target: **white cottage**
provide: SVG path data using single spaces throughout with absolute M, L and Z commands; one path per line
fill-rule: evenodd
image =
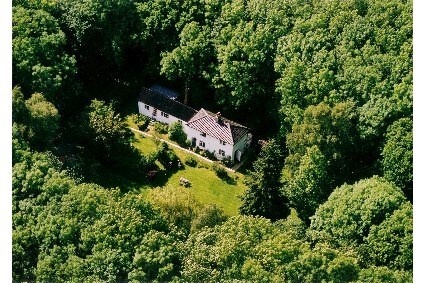
M 192 145 L 211 152 L 219 159 L 229 157 L 233 161 L 235 160 L 240 161 L 243 153 L 246 151 L 250 144 L 252 136 L 249 132 L 248 128 L 225 118 L 221 117 L 220 112 L 215 114 L 202 108 L 197 111 L 177 101 L 169 96 L 162 93 L 154 88 L 149 89 L 143 88 L 139 96 L 138 105 L 140 113 L 160 122 L 168 124 L 179 121 L 183 124 L 183 129 Z
M 229 156 L 232 160 L 236 160 L 240 161 L 242 155 L 249 146 L 251 139 L 248 128 L 237 123 L 221 117 L 220 111 L 217 115 L 202 108 L 189 121 L 187 124 L 187 133 L 188 139 L 192 141 L 192 145 L 196 145 L 201 148 L 212 152 L 219 159 L 221 159 Z

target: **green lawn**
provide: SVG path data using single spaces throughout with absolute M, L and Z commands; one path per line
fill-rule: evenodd
M 157 147 L 157 145 L 153 138 L 146 137 L 141 134 L 132 132 L 135 134 L 135 140 L 132 144 L 144 155 L 148 155 L 156 151 Z
M 229 173 L 229 179 L 225 181 L 217 177 L 215 173 L 210 168 L 210 164 L 204 161 L 198 159 L 198 167 L 191 167 L 185 164 L 183 169 L 173 173 L 161 171 L 155 179 L 153 183 L 141 185 L 140 189 L 150 189 L 157 186 L 169 186 L 174 187 L 179 186 L 179 180 L 181 176 L 187 179 L 191 182 L 191 187 L 188 188 L 199 202 L 206 204 L 213 203 L 221 207 L 228 216 L 238 215 L 238 209 L 241 204 L 239 197 L 246 190 L 246 186 L 242 183 L 244 176 L 240 173 Z M 135 140 L 132 144 L 144 155 L 152 153 L 156 150 L 157 144 L 154 139 L 147 137 L 143 137 L 141 134 L 135 133 Z M 183 163 L 188 156 L 196 157 L 188 153 L 173 147 L 169 147 L 173 150 Z
M 188 188 L 197 200 L 204 204 L 213 203 L 221 207 L 227 215 L 237 215 L 239 206 L 242 204 L 238 196 L 242 195 L 246 188 L 242 183 L 241 178 L 234 174 L 228 174 L 233 178 L 233 182 L 228 183 L 218 178 L 214 172 L 209 169 L 203 168 L 193 168 L 186 165 L 184 170 L 180 170 L 169 178 L 167 185 L 174 186 L 179 186 L 179 178 L 183 177 L 187 179 L 191 182 L 191 187 Z

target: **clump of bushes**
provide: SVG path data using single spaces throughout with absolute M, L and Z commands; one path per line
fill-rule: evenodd
M 215 155 L 213 154 L 215 153 L 213 153 L 208 150 L 200 150 L 199 153 L 200 155 L 205 157 L 211 160 L 216 161 L 217 159 Z
M 176 169 L 180 167 L 181 165 L 180 161 L 176 154 L 175 154 L 173 150 L 170 149 L 166 143 L 162 142 L 159 147 L 157 152 L 156 153 L 156 159 L 167 169 Z
M 186 146 L 187 135 L 183 130 L 183 126 L 181 122 L 174 122 L 169 126 L 169 130 L 168 131 L 170 140 L 177 142 L 180 146 Z
M 194 157 L 190 156 L 186 158 L 184 163 L 189 166 L 194 167 L 196 167 L 198 163 L 196 159 Z
M 227 167 L 232 167 L 234 164 L 234 162 L 232 161 L 230 156 L 229 155 L 227 156 L 220 161 Z
M 154 131 L 159 134 L 167 134 L 168 130 L 168 126 L 165 124 L 159 122 L 155 122 L 154 127 Z
M 139 130 L 144 131 L 146 130 L 150 122 L 150 119 L 147 117 L 141 114 L 132 114 L 130 118 L 136 125 Z
M 214 162 L 212 166 L 213 171 L 214 171 L 219 178 L 224 179 L 228 178 L 228 175 L 226 169 L 219 164 L 218 162 Z

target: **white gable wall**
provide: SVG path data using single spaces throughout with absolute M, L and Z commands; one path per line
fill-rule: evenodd
M 248 138 L 246 133 L 238 142 L 234 145 L 232 153 L 232 159 L 233 161 L 235 157 L 235 153 L 238 149 L 239 150 L 243 153 L 242 154 L 246 151 L 247 140 Z
M 192 128 L 188 127 L 186 127 L 186 131 L 188 138 L 188 140 L 192 141 L 192 138 L 196 138 L 196 144 L 199 148 L 207 150 L 215 154 L 218 159 L 222 159 L 224 157 L 218 154 L 220 149 L 225 151 L 225 157 L 230 155 L 233 161 L 233 145 L 228 143 L 225 144 L 227 145 L 220 144 L 220 140 L 207 134 L 206 137 L 201 136 L 201 132 Z M 205 147 L 200 146 L 200 141 L 203 141 L 205 143 Z

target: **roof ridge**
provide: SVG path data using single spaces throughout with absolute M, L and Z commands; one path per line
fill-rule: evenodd
M 202 109 L 198 110 L 196 114 L 190 119 L 188 123 L 191 123 L 199 120 L 207 116 L 206 114 L 208 114 L 204 108 L 200 108 Z M 194 117 L 199 114 L 202 110 L 204 113 L 204 115 L 197 118 L 193 120 L 192 121 L 193 117 Z
M 249 129 L 248 127 L 242 125 L 237 122 L 231 120 L 222 116 L 221 115 L 221 119 L 228 124 L 230 125 L 228 126 L 236 126 L 244 128 Z M 206 110 L 207 114 L 210 114 L 208 115 L 214 118 L 213 114 L 214 115 L 218 115 L 217 114 L 212 112 L 208 110 Z

